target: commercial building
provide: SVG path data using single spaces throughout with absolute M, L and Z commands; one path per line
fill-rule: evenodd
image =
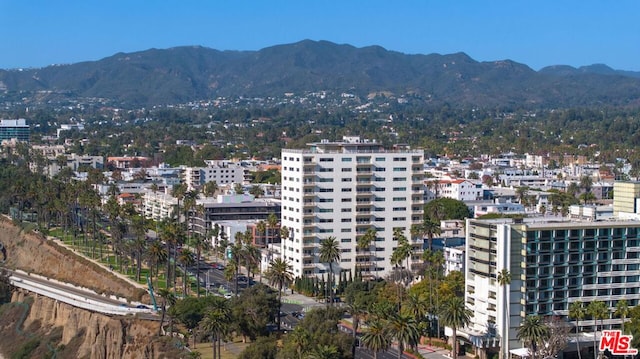
M 0 119 L 0 144 L 4 141 L 8 141 L 15 140 L 23 142 L 29 142 L 30 136 L 30 128 L 26 123 L 26 119 L 17 119 L 13 120 L 9 119 Z
M 531 315 L 567 317 L 570 303 L 578 301 L 586 305 L 594 300 L 603 301 L 609 310 L 610 316 L 601 321 L 605 328 L 619 328 L 622 320 L 612 315 L 618 300 L 625 299 L 630 307 L 637 305 L 640 297 L 640 220 L 582 221 L 558 221 L 526 219 L 504 219 L 488 220 L 468 219 L 467 224 L 465 277 L 466 281 L 465 300 L 468 308 L 474 313 L 471 323 L 468 327 L 460 330 L 460 335 L 466 338 L 479 348 L 484 348 L 490 352 L 498 352 L 500 343 L 499 338 L 504 337 L 507 349 L 511 351 L 524 346 L 516 337 L 517 328 L 526 316 Z M 580 348 L 592 347 L 595 324 L 593 319 L 582 319 L 580 325 L 579 332 L 591 332 L 590 336 L 580 340 Z M 498 275 L 504 268 L 509 271 L 511 279 L 509 284 L 499 283 Z M 575 350 L 575 343 L 570 343 L 567 350 Z
M 340 142 L 324 141 L 308 144 L 308 149 L 282 149 L 282 225 L 289 228 L 290 237 L 282 239 L 282 256 L 292 265 L 294 276 L 313 276 L 328 272 L 329 265 L 319 260 L 319 243 L 329 237 L 335 237 L 339 244 L 341 258 L 334 270 L 338 273 L 337 267 L 344 271 L 360 272 L 370 276 L 384 276 L 393 270 L 390 260 L 393 250 L 398 246 L 393 234 L 396 228 L 413 244 L 418 259 L 423 245 L 423 238 L 412 238 L 410 232 L 411 226 L 423 222 L 423 176 L 424 156 L 422 150 L 413 150 L 403 145 L 387 149 L 374 141 L 362 140 L 358 137 L 346 137 Z M 369 248 L 357 248 L 357 240 L 370 229 L 375 229 L 375 239 Z

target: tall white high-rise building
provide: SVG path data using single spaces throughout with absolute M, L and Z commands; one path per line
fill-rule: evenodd
M 411 225 L 422 223 L 424 207 L 423 194 L 423 170 L 424 154 L 422 150 L 412 150 L 405 146 L 395 146 L 389 150 L 374 141 L 362 140 L 358 137 L 346 137 L 340 142 L 324 141 L 308 144 L 308 149 L 282 149 L 282 226 L 289 228 L 290 237 L 282 239 L 282 256 L 292 265 L 294 276 L 311 276 L 329 272 L 329 266 L 319 260 L 319 243 L 329 237 L 335 237 L 339 244 L 341 257 L 338 264 L 341 270 L 361 273 L 366 276 L 384 276 L 392 271 L 391 256 L 398 242 L 394 237 L 394 229 L 398 228 L 414 247 L 413 258 L 409 258 L 409 264 L 421 255 L 423 239 L 411 236 Z M 367 249 L 357 248 L 357 242 L 370 228 L 375 230 L 375 240 Z M 402 266 L 407 267 L 407 261 L 403 261 Z M 339 273 L 334 263 L 334 273 Z

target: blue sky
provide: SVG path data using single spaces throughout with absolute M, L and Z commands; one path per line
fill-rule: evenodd
M 510 59 L 527 65 L 537 70 L 547 65 L 565 64 L 576 66 L 603 63 L 617 69 L 640 71 L 640 0 L 597 1 L 583 0 L 493 1 L 489 0 L 355 1 L 255 0 L 100 0 L 0 0 L 0 22 L 3 30 L 0 39 L 0 68 L 40 67 L 52 64 L 96 60 L 121 52 L 129 52 L 186 45 L 200 45 L 221 50 L 256 50 L 273 45 L 296 42 L 304 39 L 325 40 L 357 46 L 379 45 L 389 50 L 417 54 L 464 52 L 479 61 Z

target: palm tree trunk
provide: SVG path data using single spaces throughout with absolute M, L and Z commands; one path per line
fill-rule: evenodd
M 200 297 L 200 269 L 199 271 L 200 263 L 200 248 L 199 245 L 197 249 L 196 262 L 196 272 L 197 292 L 197 297 Z
M 578 355 L 578 359 L 582 359 L 581 356 L 580 345 L 579 347 L 580 338 L 579 333 L 580 335 L 579 326 L 579 319 L 576 319 L 576 343 Z
M 162 313 L 159 330 L 158 332 L 158 336 L 161 336 L 162 332 L 162 327 L 164 322 L 166 309 L 166 305 L 163 301 L 162 308 Z
M 281 301 L 282 295 L 282 285 L 279 286 L 279 287 L 278 306 L 277 321 L 277 326 L 278 332 L 280 331 L 281 327 L 281 317 L 280 312 L 281 314 L 282 299 Z
M 457 358 L 457 332 L 455 328 L 452 328 L 452 358 L 455 359 Z
M 328 288 L 329 294 L 330 306 L 333 306 L 333 284 L 332 286 L 333 277 L 332 262 L 329 262 L 329 265 L 330 271 L 328 275 Z
M 218 338 L 212 333 L 211 334 L 211 345 L 213 348 L 213 359 L 216 359 L 216 343 L 218 342 Z

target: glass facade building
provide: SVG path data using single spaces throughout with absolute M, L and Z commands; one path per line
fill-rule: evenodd
M 610 316 L 601 321 L 605 328 L 613 329 L 620 328 L 622 319 L 613 316 L 617 302 L 625 298 L 630 307 L 637 305 L 640 298 L 640 221 L 634 220 L 590 221 L 553 221 L 501 219 L 497 220 L 479 220 L 471 219 L 467 221 L 466 266 L 466 304 L 475 314 L 466 332 L 469 340 L 487 348 L 499 346 L 499 341 L 489 340 L 491 336 L 497 337 L 506 336 L 509 350 L 523 347 L 516 337 L 516 329 L 527 315 L 558 316 L 569 320 L 575 327 L 576 321 L 568 318 L 569 304 L 578 301 L 586 305 L 596 300 L 604 302 L 609 310 Z M 593 333 L 595 329 L 594 319 L 587 318 L 580 321 L 580 331 Z M 507 284 L 498 283 L 498 275 L 504 268 L 511 273 L 511 282 Z
M 26 123 L 25 119 L 10 120 L 2 119 L 0 122 L 0 142 L 5 141 L 5 140 L 9 141 L 14 139 L 23 142 L 29 142 L 30 134 L 30 128 Z

